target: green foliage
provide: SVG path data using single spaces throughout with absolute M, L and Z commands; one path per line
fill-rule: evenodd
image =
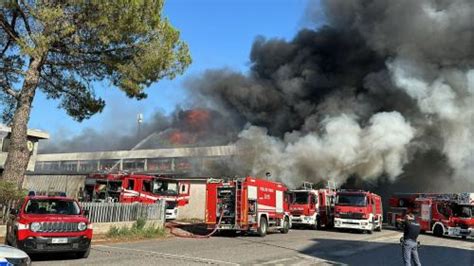
M 146 220 L 142 219 L 138 219 L 137 221 L 133 223 L 131 227 L 124 226 L 120 227 L 112 226 L 107 233 L 106 236 L 110 238 L 119 239 L 137 239 L 150 238 L 165 237 L 166 233 L 163 227 L 157 226 L 153 224 L 146 226 Z
M 8 114 L 17 106 L 10 103 L 21 94 L 22 88 L 17 88 L 27 76 L 31 60 L 39 60 L 37 88 L 41 90 L 51 99 L 59 99 L 61 108 L 65 109 L 69 115 L 79 121 L 86 119 L 103 109 L 105 104 L 103 100 L 95 95 L 93 88 L 94 83 L 106 80 L 123 91 L 131 98 L 142 99 L 146 97 L 145 87 L 164 78 L 173 78 L 184 71 L 191 62 L 188 46 L 180 38 L 180 34 L 162 14 L 163 0 L 117 1 L 64 1 L 9 1 L 1 4 L 0 21 L 0 92 L 8 96 L 5 107 L 8 111 L 2 116 L 7 119 L 12 118 Z
M 4 203 L 10 200 L 17 200 L 22 198 L 26 196 L 26 191 L 22 190 L 19 189 L 17 183 L 3 180 L 0 180 L 0 203 Z

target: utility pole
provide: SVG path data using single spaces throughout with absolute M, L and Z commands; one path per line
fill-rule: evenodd
M 137 141 L 139 141 L 141 136 L 141 126 L 143 122 L 143 115 L 142 113 L 138 113 L 137 116 Z

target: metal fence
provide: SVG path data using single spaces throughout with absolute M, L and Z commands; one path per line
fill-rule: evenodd
M 164 223 L 165 219 L 165 205 L 163 201 L 159 201 L 154 204 L 128 203 L 107 203 L 85 202 L 80 203 L 83 209 L 88 210 L 89 212 L 88 219 L 93 223 L 111 222 L 134 221 L 140 218 L 148 220 L 153 220 L 159 223 Z M 16 207 L 17 201 L 10 201 L 6 202 L 0 202 L 0 225 L 6 224 L 8 218 L 9 210 Z
M 128 203 L 106 203 L 84 202 L 80 203 L 83 208 L 84 209 L 89 211 L 89 220 L 94 223 L 110 222 L 133 221 L 141 218 L 148 220 L 154 220 L 160 223 L 165 222 L 165 206 L 164 201 L 159 201 L 154 204 Z

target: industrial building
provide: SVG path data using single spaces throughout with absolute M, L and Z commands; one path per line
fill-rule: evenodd
M 196 147 L 176 148 L 129 150 L 93 152 L 38 154 L 35 159 L 34 171 L 26 176 L 23 187 L 34 190 L 61 190 L 66 191 L 71 195 L 77 195 L 80 188 L 84 186 L 87 175 L 100 172 L 122 172 L 156 174 L 169 174 L 180 180 L 190 182 L 190 197 L 189 204 L 180 208 L 178 219 L 204 219 L 205 211 L 205 201 L 206 181 L 209 176 L 209 170 L 226 160 L 230 160 L 239 153 L 237 147 L 232 145 L 225 146 Z
M 49 139 L 49 134 L 45 132 L 39 130 L 33 129 L 28 129 L 27 133 L 28 137 L 28 148 L 31 153 L 30 160 L 26 171 L 33 171 L 35 167 L 36 157 L 37 159 L 38 144 L 39 140 L 45 139 Z M 11 128 L 0 123 L 0 145 L 1 149 L 0 154 L 0 174 L 3 172 L 4 166 L 8 153 L 10 142 L 10 138 Z

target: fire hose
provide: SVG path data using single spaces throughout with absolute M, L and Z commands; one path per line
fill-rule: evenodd
M 170 233 L 174 235 L 175 236 L 183 238 L 195 238 L 199 239 L 208 238 L 215 234 L 219 228 L 222 221 L 223 216 L 224 212 L 224 210 L 222 207 L 220 214 L 218 222 L 213 230 L 209 233 L 205 235 L 197 235 L 193 233 L 185 234 L 181 234 L 177 232 L 174 231 L 175 228 L 179 228 L 179 224 L 175 222 L 169 222 L 166 224 L 166 228 L 170 229 Z

